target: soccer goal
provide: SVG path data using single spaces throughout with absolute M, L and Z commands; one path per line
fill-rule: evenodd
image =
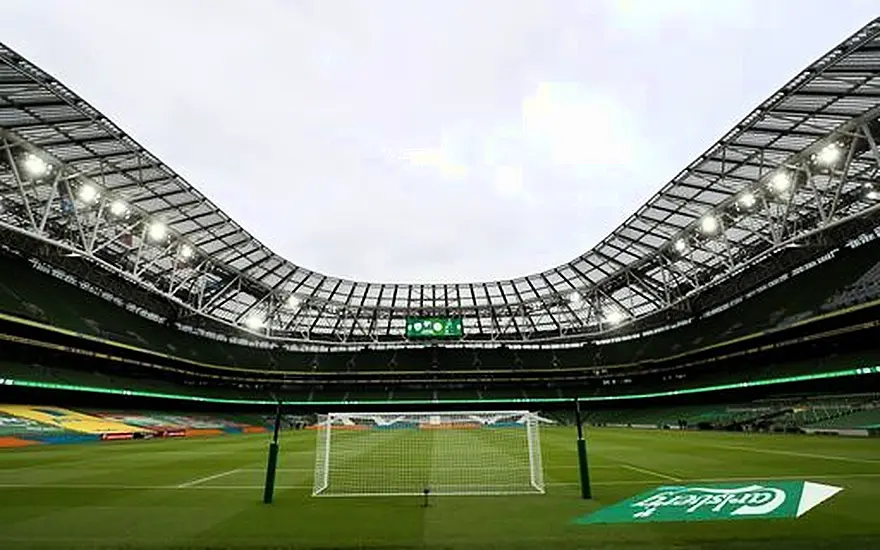
M 358 496 L 433 495 L 486 495 L 544 493 L 538 416 L 528 411 L 475 412 L 375 413 L 333 413 L 319 416 L 317 426 L 317 444 L 313 496 Z

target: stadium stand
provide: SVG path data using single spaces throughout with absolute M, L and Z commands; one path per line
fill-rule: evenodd
M 853 283 L 844 287 L 840 292 L 836 293 L 821 306 L 822 311 L 831 311 L 864 303 L 880 298 L 880 262 L 878 262 L 861 276 Z
M 880 406 L 875 405 L 871 408 L 855 411 L 830 419 L 804 424 L 808 428 L 821 430 L 832 429 L 876 429 L 880 428 Z
M 1 405 L 0 411 L 8 415 L 30 420 L 45 425 L 53 425 L 63 430 L 79 433 L 100 435 L 122 433 L 131 433 L 140 431 L 138 427 L 125 424 L 110 418 L 86 414 L 59 407 L 11 405 Z
M 817 392 L 801 395 L 777 396 L 724 404 L 666 405 L 652 405 L 635 408 L 613 408 L 590 411 L 586 417 L 587 421 L 597 426 L 675 429 L 705 429 L 775 432 L 803 432 L 853 430 L 876 430 L 880 425 L 880 393 L 827 395 Z
M 880 243 L 876 240 L 853 249 L 841 249 L 835 258 L 778 283 L 718 313 L 696 319 L 687 325 L 633 340 L 628 339 L 583 347 L 552 350 L 517 350 L 503 347 L 477 350 L 436 347 L 424 349 L 373 350 L 366 347 L 357 351 L 329 352 L 297 352 L 268 347 L 236 344 L 186 333 L 148 319 L 60 279 L 33 268 L 27 260 L 7 254 L 0 256 L 0 267 L 10 275 L 0 286 L 0 311 L 9 315 L 64 328 L 77 333 L 184 359 L 217 366 L 310 372 L 404 371 L 423 368 L 426 363 L 429 368 L 489 370 L 494 369 L 553 368 L 594 366 L 613 367 L 673 356 L 761 332 L 780 328 L 833 311 L 830 304 L 837 304 L 837 309 L 867 303 L 864 298 L 855 303 L 838 300 L 842 288 L 867 288 L 877 269 L 876 258 L 880 250 Z
M 188 437 L 259 433 L 266 432 L 266 420 L 256 415 L 201 414 L 137 411 L 74 410 L 57 406 L 0 405 L 0 449 L 45 444 L 75 443 L 168 437 Z
M 42 423 L 27 417 L 22 417 L 0 410 L 0 448 L 22 447 L 40 444 L 41 440 L 47 437 L 56 438 L 66 433 L 65 429 L 57 425 Z

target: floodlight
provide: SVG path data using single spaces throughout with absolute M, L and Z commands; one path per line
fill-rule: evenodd
M 255 314 L 248 317 L 243 321 L 246 327 L 252 330 L 259 330 L 265 326 L 265 320 L 260 316 Z
M 36 178 L 39 178 L 45 175 L 51 170 L 51 166 L 45 161 L 37 155 L 28 152 L 24 157 L 23 162 L 23 166 L 28 174 Z
M 834 142 L 826 146 L 817 154 L 816 158 L 818 162 L 824 165 L 829 166 L 837 162 L 842 154 L 840 146 Z
M 194 251 L 192 247 L 187 244 L 182 244 L 179 249 L 179 254 L 181 258 L 187 260 L 193 257 Z
M 770 186 L 773 191 L 780 194 L 786 192 L 791 186 L 792 181 L 790 175 L 785 172 L 777 172 L 772 178 L 770 182 Z
M 880 191 L 875 190 L 871 190 L 866 193 L 866 198 L 870 200 L 880 200 Z
M 750 192 L 744 192 L 739 198 L 738 202 L 741 207 L 746 209 L 750 209 L 755 205 L 757 200 L 754 194 Z
M 718 218 L 711 214 L 705 216 L 701 219 L 700 224 L 701 231 L 705 234 L 712 234 L 716 232 L 719 227 L 719 223 Z
M 83 184 L 79 189 L 78 195 L 81 200 L 86 203 L 91 203 L 95 201 L 99 196 L 98 189 L 94 186 L 90 184 Z
M 124 202 L 119 200 L 116 200 L 111 203 L 110 208 L 110 212 L 115 216 L 120 217 L 124 217 L 128 212 L 128 206 Z
M 675 241 L 674 245 L 673 245 L 676 252 L 681 253 L 685 252 L 687 248 L 687 243 L 685 239 L 681 238 Z
M 582 302 L 582 296 L 577 292 L 573 292 L 568 295 L 568 301 L 571 306 L 579 306 Z
M 301 300 L 295 295 L 290 295 L 287 302 L 289 307 L 292 309 L 297 309 L 299 308 L 301 304 Z
M 160 241 L 164 239 L 167 235 L 167 227 L 162 223 L 157 221 L 151 223 L 148 228 L 148 235 L 152 240 L 156 241 Z
M 620 311 L 615 309 L 608 312 L 605 316 L 605 322 L 612 325 L 616 325 L 622 322 L 626 317 L 624 313 Z

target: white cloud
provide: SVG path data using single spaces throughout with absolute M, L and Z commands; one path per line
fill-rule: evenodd
M 494 180 L 494 187 L 497 194 L 502 197 L 509 198 L 525 199 L 529 198 L 524 185 L 522 168 L 518 166 L 500 166 L 495 169 Z
M 541 83 L 535 92 L 524 100 L 522 109 L 524 136 L 527 143 L 548 157 L 553 163 L 578 169 L 593 166 L 620 165 L 633 162 L 638 132 L 626 109 L 609 95 L 591 91 L 576 83 Z
M 418 149 L 405 150 L 396 154 L 392 153 L 392 157 L 406 162 L 417 167 L 428 168 L 432 168 L 438 171 L 442 176 L 457 179 L 464 178 L 468 173 L 468 167 L 449 158 L 447 151 L 442 148 L 424 148 Z
M 661 32 L 677 28 L 687 28 L 688 32 L 696 34 L 710 34 L 716 31 L 719 25 L 729 26 L 746 22 L 754 22 L 755 9 L 759 7 L 755 0 L 601 0 L 598 4 L 603 8 L 612 26 L 625 30 L 639 32 Z M 584 0 L 596 6 L 595 0 Z

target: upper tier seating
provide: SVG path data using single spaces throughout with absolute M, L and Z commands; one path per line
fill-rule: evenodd
M 615 366 L 668 357 L 790 323 L 826 311 L 830 307 L 844 306 L 852 301 L 828 301 L 843 288 L 876 288 L 880 242 L 874 241 L 853 250 L 842 250 L 835 259 L 813 268 L 723 311 L 681 327 L 649 336 L 601 345 L 557 350 L 512 350 L 504 347 L 476 350 L 438 347 L 430 350 L 363 350 L 326 353 L 290 352 L 265 344 L 254 346 L 231 343 L 195 335 L 155 322 L 62 280 L 36 270 L 23 258 L 0 253 L 0 312 L 180 358 L 207 364 L 265 370 L 281 370 L 307 372 L 423 370 L 433 368 L 448 370 Z
M 821 306 L 823 311 L 831 311 L 872 301 L 880 298 L 880 262 L 878 262 L 853 283 L 843 288 L 840 292 L 835 294 Z

